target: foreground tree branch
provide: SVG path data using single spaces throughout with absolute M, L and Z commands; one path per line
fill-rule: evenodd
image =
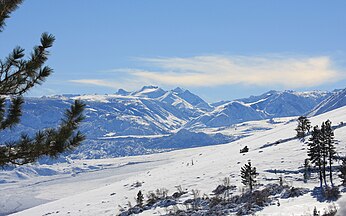
M 18 46 L 3 60 L 0 60 L 0 132 L 6 129 L 13 129 L 20 121 L 22 114 L 22 106 L 24 103 L 23 94 L 27 92 L 33 87 L 41 84 L 52 74 L 53 70 L 45 64 L 50 53 L 48 49 L 53 46 L 55 39 L 53 35 L 46 33 L 42 33 L 40 41 L 40 45 L 35 46 L 29 58 L 25 59 L 25 50 Z M 71 108 L 65 111 L 65 115 L 57 129 L 52 128 L 37 132 L 35 136 L 31 137 L 25 134 L 21 136 L 18 140 L 5 143 L 0 143 L 0 166 L 13 165 L 21 165 L 34 162 L 42 156 L 56 157 L 63 152 L 72 150 L 80 144 L 85 138 L 83 134 L 77 130 L 82 120 L 84 119 L 83 112 L 85 105 L 80 101 L 75 101 Z M 0 32 L 2 32 L 5 26 L 5 20 L 9 18 L 11 13 L 18 8 L 23 0 L 0 0 Z

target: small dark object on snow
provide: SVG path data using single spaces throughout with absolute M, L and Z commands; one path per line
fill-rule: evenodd
M 240 150 L 240 153 L 245 153 L 249 151 L 249 149 L 246 145 L 244 148 Z

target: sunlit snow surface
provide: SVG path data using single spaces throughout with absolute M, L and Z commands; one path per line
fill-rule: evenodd
M 149 155 L 97 160 L 79 160 L 51 165 L 38 166 L 31 171 L 28 167 L 21 170 L 11 171 L 4 171 L 0 173 L 1 184 L 0 211 L 4 214 L 32 206 L 36 206 L 19 212 L 13 215 L 114 215 L 118 213 L 120 206 L 126 206 L 128 202 L 135 203 L 134 199 L 139 189 L 145 194 L 158 188 L 167 188 L 170 195 L 176 191 L 175 186 L 180 185 L 189 191 L 193 189 L 201 190 L 201 194 L 209 194 L 221 183 L 223 178 L 229 176 L 232 184 L 237 185 L 239 193 L 242 187 L 239 174 L 241 167 L 250 159 L 260 174 L 258 178 L 260 183 L 277 183 L 280 175 L 282 175 L 286 183 L 295 187 L 302 187 L 312 189 L 319 184 L 316 174 L 307 184 L 302 182 L 302 173 L 295 172 L 301 169 L 306 156 L 307 146 L 298 140 L 294 140 L 273 145 L 268 145 L 277 141 L 295 136 L 296 122 L 292 121 L 288 123 L 273 124 L 273 130 L 260 130 L 247 137 L 228 144 L 187 149 Z M 273 205 L 257 213 L 257 215 L 298 215 L 311 214 L 314 207 L 321 211 L 331 203 L 319 202 L 309 193 L 300 197 L 280 200 L 281 206 Z M 311 118 L 313 126 L 329 119 L 336 125 L 342 122 L 346 122 L 346 107 Z M 346 155 L 346 127 L 342 127 L 335 130 L 335 136 L 339 142 L 337 149 L 342 155 Z M 144 212 L 140 215 L 159 215 L 167 210 L 158 208 Z M 245 154 L 240 154 L 239 149 L 247 145 L 251 151 Z M 142 182 L 142 186 L 137 188 L 132 186 L 137 182 Z M 336 205 L 345 201 L 344 193 Z M 40 176 L 32 172 L 43 172 Z M 276 174 L 270 170 L 278 170 Z M 339 184 L 339 179 L 334 183 Z M 193 196 L 189 192 L 187 196 Z M 266 145 L 270 147 L 263 148 Z

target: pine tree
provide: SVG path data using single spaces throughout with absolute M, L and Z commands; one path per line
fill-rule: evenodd
M 322 158 L 321 156 L 322 166 L 322 170 L 323 178 L 325 186 L 327 186 L 326 175 L 326 168 L 327 164 L 328 152 L 326 140 L 326 130 L 327 130 L 325 122 L 322 122 L 319 139 L 320 139 L 320 146 L 321 152 Z
M 137 194 L 136 201 L 138 206 L 142 207 L 143 205 L 144 197 L 140 189 L 139 192 Z
M 342 185 L 345 186 L 346 186 L 346 157 L 342 160 L 342 164 L 339 168 L 340 174 L 338 175 L 342 180 Z
M 24 102 L 23 94 L 27 92 L 33 87 L 42 84 L 48 76 L 52 74 L 53 70 L 44 64 L 48 60 L 49 49 L 53 44 L 56 38 L 52 35 L 47 33 L 43 33 L 40 41 L 40 45 L 35 46 L 29 58 L 25 59 L 25 50 L 19 46 L 15 48 L 4 60 L 0 60 L 0 131 L 7 129 L 12 129 L 15 125 L 19 123 L 22 112 L 22 106 Z M 0 166 L 4 166 L 13 164 L 20 165 L 36 161 L 39 157 L 44 156 L 56 157 L 61 153 L 73 149 L 81 143 L 85 137 L 77 129 L 84 117 L 83 112 L 85 105 L 79 101 L 75 101 L 68 111 L 67 109 L 59 127 L 55 129 L 47 129 L 43 131 L 38 131 L 34 137 L 23 134 L 19 140 L 6 143 L 0 145 Z M 10 15 L 22 2 L 22 0 L 0 0 L 0 32 L 2 32 L 5 26 L 5 21 Z M 7 102 L 7 98 L 11 99 Z
M 336 152 L 334 144 L 335 143 L 334 136 L 334 132 L 331 125 L 332 124 L 330 120 L 327 120 L 325 123 L 325 140 L 327 151 L 329 166 L 329 175 L 331 184 L 333 187 L 332 170 L 332 166 L 333 162 L 336 158 Z
M 241 172 L 242 184 L 246 185 L 244 186 L 249 186 L 250 190 L 251 193 L 253 188 L 253 187 L 256 182 L 256 178 L 258 174 L 256 171 L 256 168 L 251 166 L 251 162 L 248 162 L 248 164 L 246 164 L 241 168 Z
M 300 116 L 297 120 L 298 124 L 296 129 L 295 129 L 297 133 L 297 137 L 300 138 L 304 138 L 307 132 L 309 132 L 311 127 L 311 124 L 308 118 L 304 116 Z
M 308 153 L 309 158 L 312 163 L 319 169 L 320 177 L 320 186 L 324 181 L 325 186 L 327 186 L 326 173 L 327 169 L 326 167 L 329 163 L 329 176 L 331 184 L 333 187 L 332 172 L 332 166 L 334 159 L 335 161 L 336 153 L 334 143 L 335 142 L 334 137 L 334 133 L 331 125 L 331 121 L 327 120 L 326 122 L 323 122 L 320 130 L 317 125 L 313 129 L 308 145 L 309 146 Z
M 323 183 L 322 162 L 322 152 L 320 136 L 321 132 L 318 126 L 315 126 L 312 131 L 311 136 L 309 139 L 308 146 L 308 152 L 309 160 L 317 167 L 318 167 L 319 172 L 320 186 L 321 188 Z

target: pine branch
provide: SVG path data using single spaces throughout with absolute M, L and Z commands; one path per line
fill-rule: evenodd
M 46 61 L 49 54 L 48 48 L 52 47 L 52 46 L 56 38 L 52 35 L 47 33 L 43 33 L 41 37 L 41 45 L 35 47 L 31 55 L 29 60 L 23 60 L 24 54 L 24 49 L 18 47 L 14 49 L 10 55 L 6 58 L 4 62 L 1 60 L 0 83 L 0 94 L 5 95 L 21 95 L 36 85 L 40 85 L 51 73 L 52 75 L 53 70 L 47 66 L 43 66 Z
M 21 108 L 24 101 L 22 97 L 16 97 L 11 99 L 10 106 L 7 116 L 4 120 L 0 122 L 0 130 L 3 130 L 7 128 L 12 128 L 12 127 L 20 122 L 20 118 L 22 115 Z
M 40 131 L 32 138 L 26 135 L 22 135 L 20 141 L 8 143 L 0 147 L 0 166 L 4 166 L 12 164 L 15 165 L 21 165 L 37 161 L 40 157 L 45 156 L 56 157 L 60 155 L 61 153 L 75 149 L 86 138 L 80 131 L 74 132 L 78 127 L 84 118 L 83 112 L 85 107 L 85 104 L 77 100 L 66 112 L 64 119 L 62 119 L 60 126 L 56 129 L 48 129 L 44 131 Z
M 5 25 L 5 20 L 10 17 L 10 15 L 13 11 L 17 9 L 22 2 L 22 0 L 0 0 L 0 32 L 2 32 L 6 24 Z

